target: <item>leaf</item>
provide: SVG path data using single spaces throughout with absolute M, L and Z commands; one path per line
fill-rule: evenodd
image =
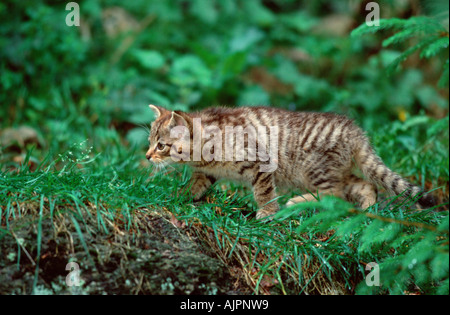
M 281 22 L 301 33 L 309 31 L 320 22 L 319 21 L 318 19 L 307 14 L 303 11 L 299 11 L 296 13 L 286 14 L 281 16 Z
M 407 58 L 418 50 L 428 45 L 435 40 L 435 37 L 434 37 L 421 42 L 416 45 L 411 47 L 404 52 L 397 58 L 391 63 L 387 69 L 387 71 L 389 75 L 393 73 L 399 65 L 407 59 Z
M 199 85 L 205 87 L 209 87 L 212 83 L 212 73 L 206 66 L 201 59 L 196 56 L 192 55 L 187 55 L 176 59 L 172 65 L 170 72 L 170 80 L 175 84 L 181 86 L 188 86 Z
M 357 215 L 357 216 L 349 218 L 349 219 L 341 223 L 337 228 L 337 235 L 342 236 L 343 236 L 358 232 L 363 228 L 361 225 L 367 218 L 365 216 L 361 215 Z
M 268 290 L 274 286 L 279 284 L 279 281 L 274 277 L 267 274 L 264 274 L 264 275 L 260 283 L 260 287 L 263 289 Z
M 385 223 L 379 220 L 375 220 L 370 224 L 368 225 L 364 231 L 362 236 L 360 239 L 360 245 L 358 249 L 359 252 L 362 253 L 367 252 L 371 252 L 374 245 L 382 243 L 384 240 L 384 238 L 379 236 L 383 234 L 383 228 L 385 227 Z
M 0 130 L 0 145 L 3 147 L 7 147 L 15 145 L 19 145 L 22 149 L 26 144 L 34 144 L 38 146 L 42 144 L 43 140 L 41 140 L 36 130 L 30 127 L 22 126 L 18 128 L 7 128 L 3 130 Z
M 343 200 L 335 197 L 329 196 L 325 196 L 318 202 L 306 202 L 295 205 L 291 208 L 298 209 L 322 209 L 324 210 L 314 215 L 310 218 L 304 221 L 300 227 L 298 228 L 298 232 L 301 232 L 313 225 L 318 224 L 317 229 L 322 231 L 330 229 L 328 228 L 342 217 L 349 214 L 349 210 L 351 207 L 351 205 Z
M 165 62 L 165 59 L 162 54 L 156 51 L 152 50 L 145 50 L 137 49 L 132 51 L 132 54 L 142 67 L 146 68 L 151 70 L 158 69 L 164 66 Z
M 449 256 L 448 252 L 446 253 L 438 253 L 432 260 L 430 264 L 431 270 L 431 274 L 434 280 L 440 280 L 449 276 Z
M 260 29 L 253 27 L 248 28 L 243 30 L 240 26 L 239 28 L 236 28 L 234 36 L 230 42 L 230 48 L 231 52 L 235 53 L 236 52 L 240 52 L 249 49 L 265 37 L 265 35 Z
M 351 37 L 359 37 L 363 35 L 375 33 L 382 30 L 391 28 L 398 29 L 404 27 L 404 26 L 407 22 L 407 20 L 395 18 L 391 18 L 393 19 L 381 19 L 379 20 L 380 24 L 379 26 L 370 26 L 365 23 L 361 25 L 355 29 L 351 32 Z
M 152 90 L 147 90 L 149 91 L 144 91 L 146 97 L 148 97 L 148 103 L 155 104 L 167 107 L 168 106 L 171 104 L 171 101 L 165 96 L 159 93 Z M 146 105 L 147 109 L 149 108 Z
M 448 101 L 443 98 L 438 92 L 434 86 L 426 85 L 425 85 L 416 90 L 417 99 L 418 98 L 420 102 L 424 107 L 428 108 L 433 105 L 436 105 L 442 108 L 447 108 L 448 106 Z
M 176 218 L 174 214 L 172 214 L 171 217 L 170 221 L 176 228 L 180 228 L 182 229 L 186 227 L 186 225 L 185 221 L 181 221 Z
M 153 111 L 150 110 L 148 106 L 139 106 L 138 108 L 134 110 L 132 114 L 127 120 L 127 121 L 137 125 L 142 124 L 147 125 L 152 121 L 154 120 L 154 115 Z M 161 104 L 159 103 L 158 103 L 156 104 Z
M 275 16 L 274 15 L 270 10 L 266 9 L 264 5 L 261 4 L 261 1 L 257 0 L 247 0 L 242 3 L 244 6 L 249 15 L 249 17 L 253 22 L 262 26 L 266 26 L 267 27 L 272 25 L 276 20 Z
M 204 1 L 206 0 L 191 0 L 190 3 L 190 13 L 194 16 L 195 16 L 200 20 L 205 23 L 210 24 L 214 24 L 217 20 L 219 16 L 219 12 L 216 8 L 216 1 L 212 0 Z
M 269 105 L 270 103 L 270 95 L 263 89 L 259 86 L 251 86 L 246 89 L 240 94 L 239 99 L 237 103 L 240 106 L 265 105 Z
M 438 295 L 449 295 L 449 289 L 450 287 L 449 280 L 448 278 L 446 279 L 440 283 L 439 282 L 439 286 L 437 288 L 435 293 Z
M 226 57 L 223 63 L 222 70 L 222 75 L 225 76 L 233 76 L 237 75 L 242 72 L 246 64 L 247 58 L 247 52 L 240 51 L 242 52 L 237 52 L 233 53 Z
M 383 66 L 385 67 L 392 63 L 393 61 L 401 55 L 401 52 L 400 52 L 396 50 L 384 49 L 386 50 L 382 50 L 379 55 L 379 58 Z
M 430 282 L 431 278 L 430 273 L 428 269 L 426 264 L 415 264 L 410 270 L 410 271 L 414 278 L 415 284 L 416 282 L 418 286 L 420 286 L 424 285 Z
M 382 45 L 383 47 L 387 47 L 393 44 L 397 44 L 405 41 L 416 35 L 415 30 L 413 29 L 406 29 L 402 31 L 397 33 L 383 41 Z
M 435 255 L 434 248 L 434 235 L 428 234 L 425 238 L 414 245 L 405 255 L 402 261 L 402 267 L 412 269 L 417 264 L 422 264 L 427 260 Z
M 449 37 L 441 37 L 430 43 L 425 47 L 423 49 L 420 55 L 421 58 L 429 58 L 436 55 L 440 50 L 444 49 L 449 47 Z

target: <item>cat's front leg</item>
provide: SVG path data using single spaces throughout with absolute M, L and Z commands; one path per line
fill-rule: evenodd
M 253 188 L 254 197 L 258 205 L 259 209 L 256 215 L 256 219 L 261 219 L 266 217 L 273 216 L 279 209 L 278 203 L 276 199 L 277 195 L 275 190 L 275 186 L 273 173 L 258 172 L 254 177 L 252 184 Z
M 195 202 L 196 201 L 200 200 L 204 194 L 212 184 L 216 181 L 214 177 L 206 175 L 206 174 L 199 172 L 194 172 L 189 182 L 185 188 L 181 191 L 182 195 L 185 191 L 189 191 L 193 198 Z

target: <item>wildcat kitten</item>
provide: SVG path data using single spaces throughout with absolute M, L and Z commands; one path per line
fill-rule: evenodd
M 190 185 L 190 191 L 194 200 L 198 200 L 217 179 L 239 180 L 252 184 L 254 197 L 259 208 L 256 215 L 258 219 L 273 215 L 279 210 L 275 188 L 289 188 L 316 193 L 320 196 L 333 195 L 358 204 L 363 210 L 377 202 L 377 185 L 385 188 L 389 193 L 398 195 L 402 193 L 406 196 L 414 196 L 422 192 L 422 188 L 411 184 L 396 173 L 389 169 L 375 153 L 363 131 L 346 117 L 330 113 L 293 112 L 269 107 L 209 108 L 199 112 L 191 113 L 167 110 L 161 107 L 150 105 L 157 118 L 152 124 L 149 140 L 151 144 L 146 156 L 148 160 L 156 164 L 179 163 L 191 165 L 194 170 Z M 316 199 L 310 192 L 289 200 L 287 205 Z M 433 199 L 428 195 L 422 195 L 418 201 L 421 206 L 427 207 L 432 205 Z M 361 170 L 365 178 L 360 178 L 352 173 L 356 166 Z M 222 136 L 231 130 L 236 132 L 229 137 Z

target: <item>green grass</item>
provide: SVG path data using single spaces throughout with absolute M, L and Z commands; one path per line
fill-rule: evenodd
M 232 183 L 219 183 L 212 188 L 204 202 L 194 203 L 186 196 L 176 197 L 176 192 L 187 182 L 190 173 L 187 168 L 169 168 L 170 174 L 158 173 L 144 160 L 140 151 L 129 151 L 119 146 L 107 152 L 95 154 L 83 143 L 74 146 L 55 160 L 47 159 L 33 171 L 29 170 L 28 161 L 35 152 L 30 151 L 23 165 L 6 170 L 5 165 L 0 175 L 0 246 L 21 241 L 23 232 L 31 227 L 35 234 L 34 243 L 7 249 L 9 254 L 15 252 L 16 261 L 3 260 L 1 264 L 23 265 L 33 259 L 35 275 L 31 290 L 35 292 L 42 281 L 39 273 L 43 235 L 58 235 L 57 231 L 69 225 L 70 240 L 84 253 L 82 262 L 91 268 L 97 267 L 93 257 L 99 240 L 128 233 L 133 239 L 149 236 L 145 219 L 161 212 L 185 234 L 189 235 L 227 266 L 231 275 L 241 280 L 240 291 L 259 294 L 338 294 L 367 293 L 448 293 L 448 211 L 418 211 L 413 207 L 413 203 L 384 202 L 375 205 L 366 213 L 355 212 L 353 206 L 342 201 L 327 198 L 319 202 L 284 208 L 273 221 L 265 222 L 254 219 L 256 209 L 250 190 Z M 400 128 L 395 125 L 389 132 L 375 138 L 375 147 L 399 148 L 404 141 L 401 132 L 409 133 L 414 128 L 413 136 L 419 147 L 428 149 L 417 152 L 415 148 L 404 146 L 395 157 L 386 158 L 399 167 L 399 172 L 410 176 L 412 180 L 423 178 L 435 188 L 443 209 L 448 208 L 448 152 L 443 151 L 449 133 L 439 133 L 428 127 L 428 137 L 420 137 L 420 126 L 405 123 Z M 368 262 L 380 263 L 383 285 L 375 289 L 364 285 L 365 267 Z M 420 263 L 420 270 L 408 269 L 408 263 L 412 259 Z M 417 160 L 423 161 L 429 168 L 421 169 Z M 24 254 L 28 245 L 30 254 Z

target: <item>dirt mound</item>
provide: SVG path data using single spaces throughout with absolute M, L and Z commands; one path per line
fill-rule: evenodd
M 12 221 L 8 232 L 0 236 L 0 280 L 0 294 L 191 294 L 225 294 L 230 292 L 234 281 L 221 261 L 211 255 L 198 245 L 195 240 L 185 234 L 173 225 L 164 213 L 143 209 L 138 216 L 137 224 L 126 231 L 120 227 L 119 221 L 113 223 L 114 232 L 98 233 L 97 224 L 87 223 L 84 219 L 73 220 L 72 215 L 63 214 L 55 215 L 53 219 L 43 219 L 39 227 L 39 220 L 32 220 L 28 217 Z M 74 278 L 67 278 L 72 269 L 65 270 L 69 262 L 74 262 L 79 269 L 80 286 L 68 286 L 66 281 Z

